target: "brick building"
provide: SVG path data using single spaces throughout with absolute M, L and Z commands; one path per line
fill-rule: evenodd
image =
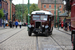
M 0 0 L 0 9 L 3 9 L 4 16 L 2 17 L 5 18 L 7 21 L 8 19 L 8 5 L 7 1 L 3 0 Z M 2 19 L 0 19 L 0 26 L 2 26 Z
M 10 0 L 0 0 L 0 9 L 3 9 L 5 19 L 8 21 L 10 20 Z M 12 2 L 11 6 L 12 4 L 11 9 L 11 19 L 14 20 L 15 20 L 15 6 Z M 1 18 L 0 20 L 0 26 L 1 24 Z
M 11 9 L 11 18 L 13 21 L 13 14 L 15 14 L 15 6 L 12 2 L 11 6 L 12 4 Z M 6 0 L 8 4 L 8 20 L 10 20 L 10 0 Z
M 55 0 L 38 0 L 38 7 L 42 10 L 48 11 L 54 14 L 55 6 Z M 64 1 L 61 0 L 56 0 L 56 16 L 57 14 L 58 6 L 60 10 L 60 13 L 63 13 L 63 9 L 64 5 L 62 2 Z
M 15 6 L 16 5 L 12 4 L 12 20 L 15 20 Z
M 3 9 L 5 19 L 8 20 L 8 5 L 7 1 L 3 0 L 0 0 L 0 9 Z
M 5 13 L 6 20 L 10 20 L 10 0 L 0 0 L 0 9 L 3 9 L 4 15 Z M 12 18 L 15 14 L 15 6 L 12 2 L 11 6 L 12 4 L 11 9 L 11 20 Z
M 10 20 L 10 0 L 6 0 L 8 4 L 8 20 Z M 12 19 L 12 12 L 11 12 L 11 19 Z M 11 8 L 11 11 L 12 11 L 12 8 Z M 11 4 L 11 5 L 13 5 Z M 11 7 L 13 7 L 11 6 Z

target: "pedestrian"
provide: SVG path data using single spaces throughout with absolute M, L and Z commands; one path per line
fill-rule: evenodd
M 9 24 L 10 28 L 12 28 L 12 21 L 10 19 Z
M 26 27 L 28 24 L 29 23 L 26 23 Z
M 4 27 L 5 29 L 6 22 L 5 18 L 4 21 Z
M 69 22 L 69 31 L 71 31 L 71 22 Z
M 67 32 L 67 26 L 68 26 L 67 22 L 65 22 L 65 29 Z
M 24 26 L 26 26 L 26 23 L 24 23 Z
M 16 29 L 18 25 L 18 23 L 17 19 L 15 23 Z
M 64 24 L 62 20 L 61 24 L 61 28 L 63 28 Z
M 22 22 L 20 20 L 19 25 L 21 29 Z
M 13 21 L 13 29 L 15 25 L 15 21 Z

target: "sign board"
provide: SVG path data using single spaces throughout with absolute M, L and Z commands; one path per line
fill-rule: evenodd
M 54 10 L 56 9 L 51 9 L 47 8 L 46 10 L 52 11 L 50 10 Z M 57 8 L 56 10 L 58 10 Z

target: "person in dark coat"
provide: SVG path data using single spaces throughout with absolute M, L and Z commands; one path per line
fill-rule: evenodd
M 15 23 L 16 29 L 18 25 L 18 24 L 17 20 Z
M 69 22 L 69 29 L 71 32 L 71 22 Z
M 10 28 L 12 28 L 12 21 L 10 19 L 9 24 Z
M 67 22 L 65 22 L 65 29 L 67 32 L 67 26 L 68 26 Z

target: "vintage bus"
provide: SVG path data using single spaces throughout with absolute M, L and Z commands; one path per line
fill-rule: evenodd
M 53 28 L 53 20 L 54 18 L 52 13 L 51 12 L 40 10 L 42 11 L 33 11 L 31 14 L 31 15 L 30 19 L 31 17 L 30 21 L 30 25 L 28 25 L 29 30 L 28 31 L 28 35 L 31 36 L 33 34 L 31 33 L 38 34 L 45 34 L 47 36 L 52 34 Z
M 73 47 L 73 50 L 75 50 L 75 0 L 66 0 L 66 6 L 68 7 L 67 10 L 70 11 L 71 9 L 71 39 Z

